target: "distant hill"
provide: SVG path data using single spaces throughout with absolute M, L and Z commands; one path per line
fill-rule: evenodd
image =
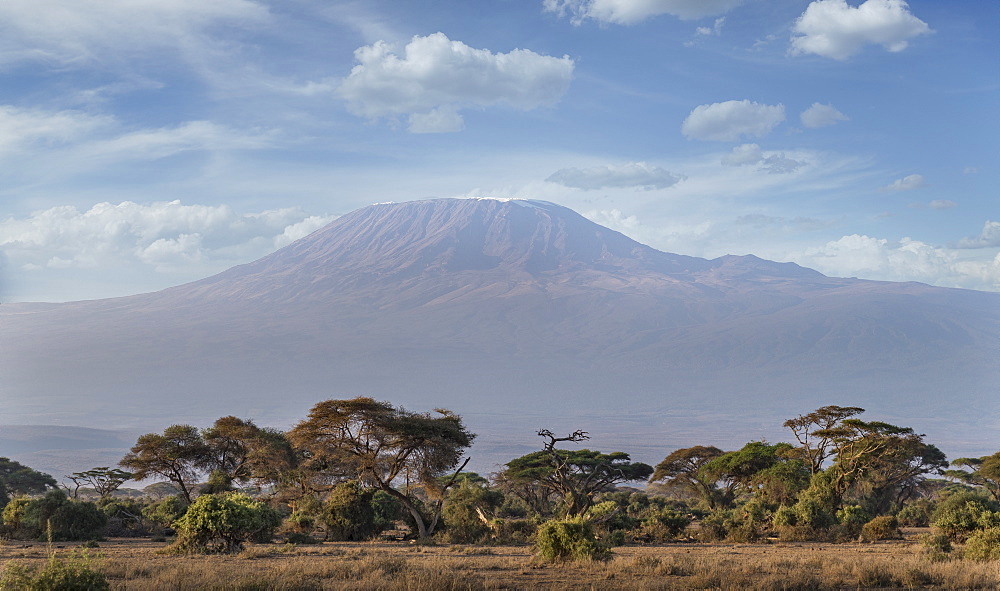
M 0 307 L 0 395 L 7 423 L 68 423 L 141 432 L 183 422 L 204 426 L 219 416 L 234 414 L 268 426 L 289 427 L 320 399 L 368 395 L 419 410 L 445 406 L 463 415 L 480 437 L 473 452 L 480 471 L 538 447 L 537 428 L 592 431 L 594 448 L 627 450 L 643 461 L 658 461 L 672 448 L 704 443 L 732 447 L 751 439 L 781 438 L 781 421 L 829 403 L 868 407 L 868 416 L 914 427 L 951 454 L 992 453 L 1000 440 L 1000 294 L 898 283 L 832 278 L 802 267 L 742 255 L 709 260 L 660 252 L 552 203 L 520 200 L 440 199 L 365 207 L 264 258 L 191 284 L 131 297 L 60 304 L 5 304 Z
M 46 425 L 0 425 L 0 456 L 7 457 L 41 472 L 49 474 L 61 482 L 66 475 L 101 466 L 114 467 L 135 442 L 138 434 L 112 430 Z

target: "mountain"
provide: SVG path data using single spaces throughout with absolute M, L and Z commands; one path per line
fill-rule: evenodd
M 658 461 L 672 448 L 705 443 L 729 448 L 755 438 L 781 438 L 781 421 L 826 404 L 864 406 L 871 417 L 912 426 L 952 453 L 992 453 L 1000 436 L 1000 294 L 832 277 L 789 263 L 777 263 L 750 256 L 727 256 L 712 260 L 659 252 L 555 204 L 528 200 L 441 199 L 365 207 L 266 257 L 197 282 L 138 296 L 60 304 L 5 304 L 0 307 L 0 396 L 7 423 L 80 425 L 95 428 L 159 430 L 173 422 L 203 425 L 231 413 L 277 427 L 291 426 L 319 400 L 367 395 L 419 410 L 445 406 L 461 414 L 480 436 L 475 450 L 481 471 L 537 447 L 536 429 L 592 431 L 595 447 L 623 449 L 646 461 Z

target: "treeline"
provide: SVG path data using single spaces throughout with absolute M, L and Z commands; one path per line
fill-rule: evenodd
M 463 471 L 469 460 L 462 457 L 475 439 L 457 414 L 444 410 L 420 414 L 367 398 L 322 401 L 292 430 L 282 433 L 229 415 L 205 429 L 182 424 L 141 436 L 117 468 L 101 467 L 71 475 L 75 487 L 55 491 L 55 480 L 9 460 L 0 460 L 4 532 L 7 536 L 82 539 L 111 535 L 177 535 L 176 550 L 186 552 L 235 552 L 247 541 L 268 541 L 277 536 L 294 543 L 328 540 L 365 540 L 384 534 L 457 543 L 535 543 L 546 558 L 603 557 L 612 544 L 659 543 L 691 539 L 751 542 L 767 538 L 838 541 L 900 537 L 900 526 L 935 526 L 936 535 L 927 542 L 938 552 L 949 552 L 953 542 L 965 542 L 970 555 L 1000 558 L 1000 452 L 981 458 L 959 458 L 949 464 L 943 452 L 909 428 L 859 418 L 864 408 L 827 406 L 784 422 L 793 443 L 750 442 L 734 452 L 701 445 L 675 450 L 655 467 L 632 460 L 626 452 L 606 453 L 579 447 L 590 437 L 582 430 L 563 436 L 542 429 L 540 450 L 512 460 L 489 478 Z M 152 478 L 168 480 L 175 494 L 162 499 L 126 498 L 115 493 L 125 482 Z M 77 500 L 82 490 L 99 496 L 97 503 Z M 645 491 L 625 485 L 646 482 Z

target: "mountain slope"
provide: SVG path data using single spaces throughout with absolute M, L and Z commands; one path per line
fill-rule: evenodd
M 321 398 L 370 395 L 416 408 L 448 407 L 466 416 L 487 446 L 515 440 L 533 446 L 532 433 L 542 426 L 609 430 L 605 436 L 658 449 L 700 443 L 728 444 L 725 438 L 776 437 L 782 420 L 825 404 L 859 405 L 972 451 L 1000 437 L 996 388 L 1000 381 L 1000 294 L 828 277 L 796 265 L 735 256 L 709 260 L 658 252 L 553 203 L 481 199 L 425 201 L 374 205 L 343 216 L 321 230 L 262 259 L 197 282 L 140 296 L 54 305 L 0 305 L 0 396 L 10 423 L 61 423 L 100 427 L 159 427 L 175 421 L 203 424 L 225 414 L 253 417 L 261 423 L 288 427 Z M 686 432 L 701 439 L 673 441 Z

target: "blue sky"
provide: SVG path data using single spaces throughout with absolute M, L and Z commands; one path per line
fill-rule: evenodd
M 349 211 L 372 203 L 440 197 L 520 197 L 554 201 L 661 250 L 711 258 L 727 254 L 748 254 L 802 264 L 830 274 L 1000 291 L 1000 132 L 1000 2 L 870 0 L 513 0 L 475 1 L 198 0 L 5 0 L 0 12 L 0 301 L 61 301 L 127 295 L 191 281 L 271 252 Z

